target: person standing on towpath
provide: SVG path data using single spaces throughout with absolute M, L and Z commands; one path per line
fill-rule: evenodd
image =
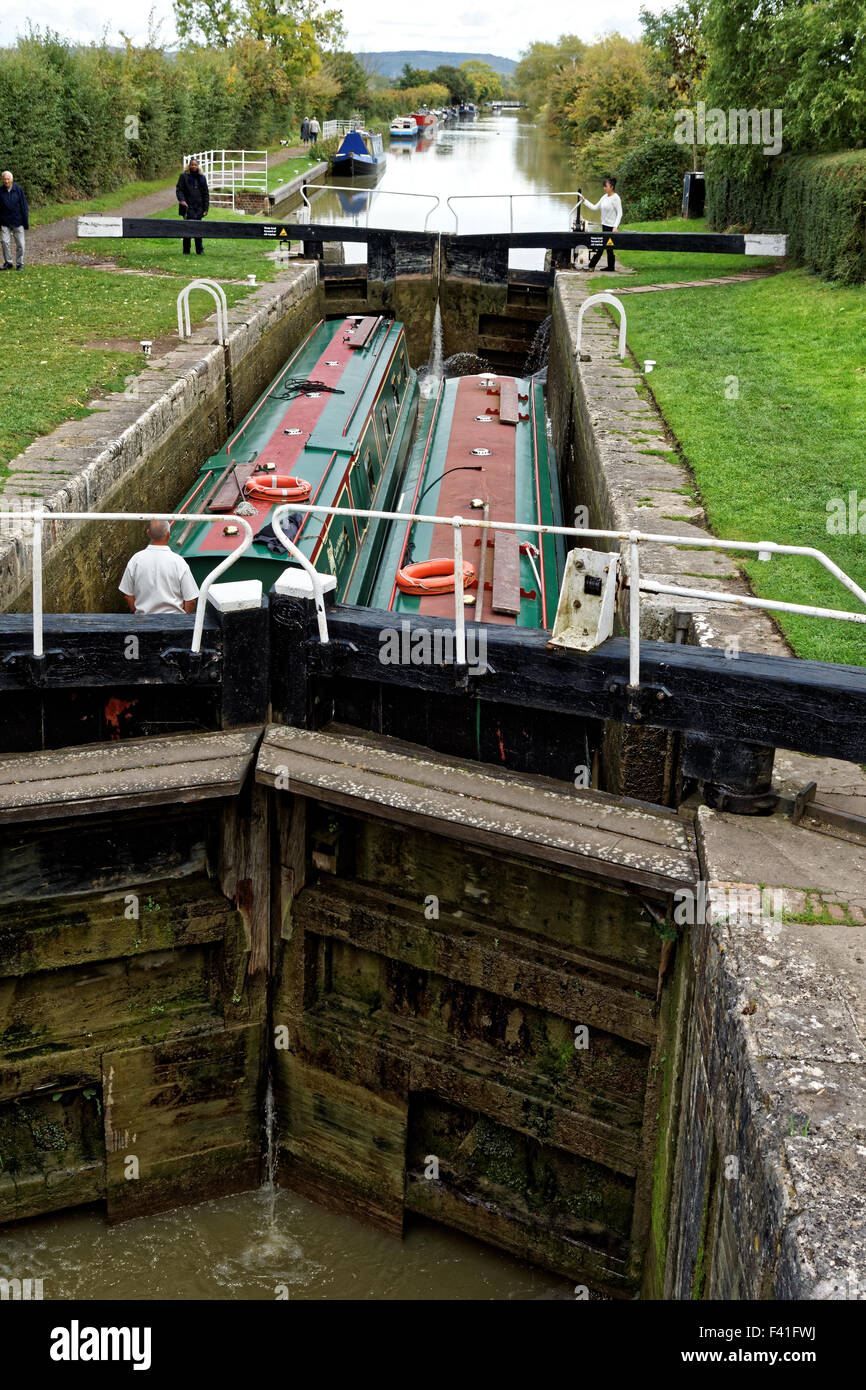
M 29 211 L 26 197 L 21 186 L 14 182 L 13 175 L 9 170 L 5 170 L 0 177 L 0 238 L 3 254 L 3 270 L 13 270 L 12 251 L 12 239 L 14 238 L 16 250 L 15 270 L 23 270 L 25 247 L 25 232 L 29 230 Z
M 316 145 L 320 131 L 320 126 L 318 120 L 314 117 L 310 122 L 310 138 L 313 145 Z
M 302 121 L 301 126 L 301 141 L 305 147 L 309 144 L 310 138 L 310 122 L 309 117 L 305 116 Z
M 176 195 L 178 202 L 180 215 L 187 220 L 199 220 L 205 217 L 209 208 L 209 191 L 206 178 L 200 170 L 198 159 L 191 157 L 187 166 L 181 174 L 176 185 Z M 201 255 L 204 250 L 202 237 L 195 237 L 196 254 Z M 190 254 L 192 238 L 183 238 L 183 254 Z
M 609 235 L 617 230 L 621 222 L 623 213 L 621 201 L 615 191 L 617 179 L 609 177 L 604 180 L 602 197 L 596 205 L 581 197 L 581 205 L 600 211 L 603 235 Z M 615 270 L 615 255 L 612 247 L 606 248 L 607 258 L 606 270 L 611 272 Z M 601 257 L 603 247 L 599 247 L 589 262 L 588 270 L 594 270 Z
M 140 614 L 180 612 L 189 614 L 194 612 L 199 591 L 187 562 L 177 553 L 169 549 L 170 525 L 166 520 L 152 519 L 147 528 L 148 546 L 132 556 L 126 567 L 119 586 L 120 592 L 124 594 L 130 612 Z

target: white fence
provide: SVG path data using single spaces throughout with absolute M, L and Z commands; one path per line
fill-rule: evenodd
M 341 137 L 353 130 L 362 127 L 364 118 L 358 113 L 348 120 L 342 119 L 327 120 L 322 123 L 321 133 L 323 141 L 336 136 Z
M 236 193 L 241 190 L 248 190 L 268 193 L 268 158 L 266 150 L 242 150 L 220 149 L 199 152 L 183 156 L 184 168 L 193 157 L 198 160 L 209 186 L 211 203 L 214 207 L 229 207 L 234 210 Z

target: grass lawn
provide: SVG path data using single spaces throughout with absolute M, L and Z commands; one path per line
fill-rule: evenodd
M 3 350 L 0 360 L 0 486 L 10 460 L 32 441 L 65 420 L 90 414 L 85 403 L 97 389 L 122 390 L 127 376 L 143 368 L 141 352 L 103 350 L 86 346 L 94 338 L 156 338 L 176 329 L 177 279 L 160 276 L 150 278 L 120 275 L 73 266 L 28 266 L 24 274 L 0 276 L 0 315 L 4 321 Z M 214 310 L 209 296 L 195 296 L 191 308 L 200 321 Z M 245 292 L 241 286 L 225 285 L 228 302 L 235 303 Z
M 283 163 L 269 168 L 268 173 L 268 191 L 272 193 L 279 187 L 289 182 L 299 175 L 307 172 L 318 165 L 327 160 L 327 155 L 317 155 L 313 157 L 300 156 L 292 157 Z
M 722 538 L 767 539 L 822 549 L 864 589 L 866 585 L 866 506 L 861 524 L 865 534 L 828 534 L 828 504 L 853 492 L 866 501 L 866 287 L 843 287 L 824 283 L 800 269 L 755 282 L 634 296 L 627 301 L 628 343 L 639 362 L 652 357 L 657 364 L 647 382 L 694 472 L 713 532 Z M 743 562 L 756 594 L 852 611 L 862 606 L 812 560 L 792 558 Z M 799 656 L 866 665 L 866 627 L 781 614 L 776 617 Z
M 621 255 L 617 251 L 617 263 L 634 270 L 634 274 L 619 283 L 614 276 L 613 283 L 626 288 L 659 282 L 687 281 L 735 274 L 780 264 L 777 258 L 695 252 L 648 252 L 628 251 Z M 622 232 L 680 232 L 692 234 L 709 230 L 704 219 L 685 220 L 678 217 L 662 221 L 622 224 Z M 596 291 L 606 287 L 615 292 L 605 272 L 585 276 Z

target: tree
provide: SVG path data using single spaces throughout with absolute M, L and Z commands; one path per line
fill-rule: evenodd
M 412 89 L 428 83 L 432 80 L 430 72 L 426 70 L 414 69 L 407 61 L 403 67 L 401 74 L 396 83 L 396 87 L 400 90 Z
M 431 80 L 447 87 L 450 101 L 453 105 L 460 105 L 473 99 L 474 89 L 469 75 L 460 68 L 450 65 L 440 65 L 431 74 Z
M 348 116 L 354 112 L 364 109 L 368 102 L 370 94 L 367 73 L 353 54 L 345 51 L 339 51 L 325 55 L 323 66 L 324 73 L 339 84 L 339 111 Z
M 859 147 L 866 143 L 866 33 L 861 0 L 732 0 L 708 0 L 706 30 L 710 56 L 704 86 L 708 108 L 781 110 L 784 122 L 784 149 L 795 152 L 822 151 Z M 758 146 L 748 146 L 735 152 L 756 171 L 765 161 Z
M 655 14 L 641 7 L 640 18 L 646 43 L 652 52 L 654 66 L 660 71 L 673 102 L 679 107 L 694 105 L 708 60 L 707 42 L 704 31 L 707 11 L 707 0 L 688 0 L 674 8 Z
M 500 75 L 488 64 L 479 59 L 469 59 L 460 64 L 460 70 L 465 73 L 473 88 L 474 100 L 481 102 L 491 100 L 500 99 L 502 94 L 502 85 Z
M 646 42 L 651 52 L 651 65 L 663 80 L 671 103 L 677 107 L 693 109 L 699 94 L 708 59 L 707 41 L 704 32 L 708 0 L 688 0 L 674 8 L 654 14 L 643 7 L 639 14 Z M 697 145 L 692 142 L 694 167 L 698 168 Z
M 551 82 L 549 117 L 551 124 L 578 145 L 582 145 L 590 134 L 609 130 L 641 107 L 655 105 L 657 83 L 650 73 L 647 50 L 642 45 L 612 33 L 587 50 L 571 71 L 560 72 Z
M 321 10 L 317 0 L 173 0 L 179 36 L 187 42 L 225 48 L 230 47 L 247 37 L 252 37 L 277 50 L 288 75 L 300 77 L 321 67 L 323 48 L 333 48 L 346 39 L 341 12 L 335 9 Z
M 547 103 L 552 75 L 568 68 L 574 69 L 586 51 L 586 45 L 574 35 L 562 35 L 556 44 L 536 41 L 523 53 L 514 75 L 517 90 L 520 97 L 534 113 L 540 111 Z

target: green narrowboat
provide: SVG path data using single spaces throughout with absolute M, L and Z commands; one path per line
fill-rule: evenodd
M 248 517 L 256 538 L 251 548 L 226 574 L 227 581 L 260 579 L 266 593 L 290 560 L 270 526 L 274 510 L 292 500 L 329 506 L 379 510 L 393 510 L 413 435 L 419 395 L 416 373 L 410 368 L 404 326 L 383 316 L 354 315 L 318 322 L 219 452 L 210 458 L 178 508 L 180 512 L 213 513 L 213 522 L 175 522 L 170 544 L 186 558 L 198 583 L 239 543 L 240 533 L 232 514 L 242 499 L 256 512 Z M 362 518 L 320 517 L 299 513 L 282 522 L 287 534 L 318 569 L 336 576 L 338 601 L 367 604 L 389 524 Z

